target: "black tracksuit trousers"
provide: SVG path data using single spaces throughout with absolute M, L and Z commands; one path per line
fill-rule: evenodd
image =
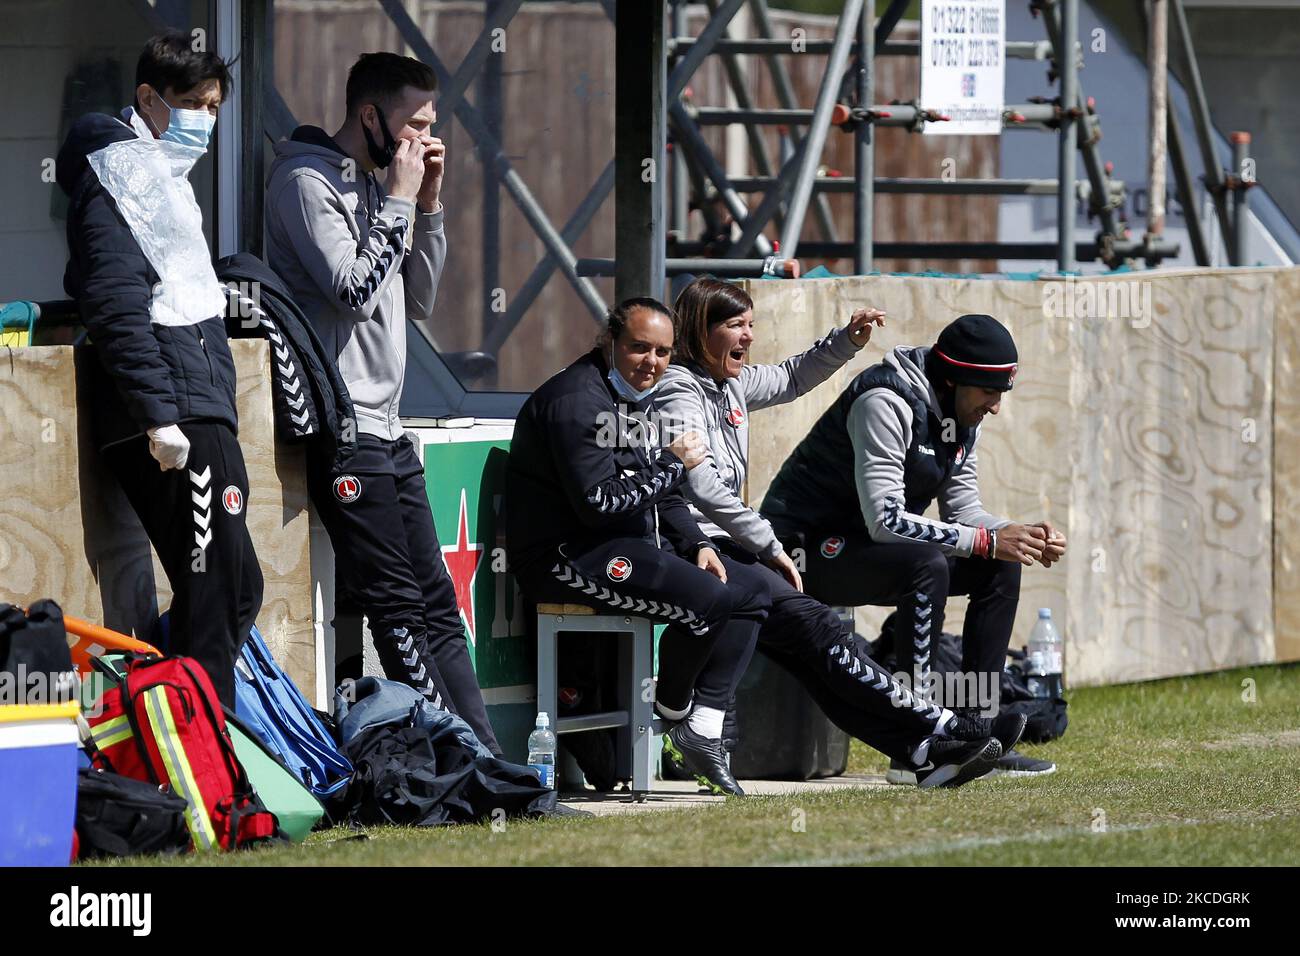
M 502 752 L 489 721 L 468 648 L 453 583 L 444 562 L 426 489 L 424 468 L 408 438 L 391 441 L 361 433 L 357 451 L 344 470 L 335 470 L 324 458 L 308 453 L 308 491 L 333 544 L 338 582 L 354 604 L 366 615 L 386 678 L 414 687 L 436 706 L 463 717 L 484 745 L 497 755 Z
M 148 450 L 148 436 L 139 436 L 105 448 L 104 458 L 140 519 L 166 573 L 173 592 L 169 616 L 167 653 L 192 657 L 205 668 L 222 703 L 232 709 L 235 705 L 234 663 L 262 604 L 263 578 L 246 524 L 249 488 L 243 455 L 233 430 L 223 423 L 181 423 L 180 428 L 192 444 L 185 468 L 162 471 Z
M 757 648 L 798 680 L 830 720 L 841 729 L 892 758 L 911 763 L 911 755 L 924 738 L 932 734 L 942 709 L 910 692 L 869 656 L 866 640 L 846 631 L 834 611 L 814 598 L 795 589 L 782 575 L 761 563 L 756 556 L 728 541 L 714 542 L 726 559 L 766 577 L 772 596 L 772 607 L 757 637 Z
M 876 543 L 864 534 L 848 534 L 839 550 L 821 547 L 829 534 L 805 534 L 802 542 L 790 541 L 805 548 L 807 568 L 802 577 L 808 593 L 830 605 L 895 605 L 894 644 L 899 671 L 911 675 L 914 690 L 933 686 L 933 698 L 947 707 L 996 708 L 996 697 L 1018 605 L 1022 565 L 1017 563 L 981 558 L 951 558 L 929 543 Z M 977 700 L 970 700 L 968 691 L 957 699 L 943 700 L 938 676 L 931 668 L 931 651 L 942 630 L 948 595 L 970 595 L 962 633 L 963 669 L 967 689 L 974 682 Z
M 604 612 L 617 610 L 668 624 L 659 641 L 659 672 L 655 699 L 668 709 L 686 710 L 694 689 L 696 703 L 725 710 L 751 654 L 756 635 L 771 603 L 766 579 L 724 558 L 729 580 L 727 584 L 674 553 L 657 548 L 651 539 L 617 538 L 596 543 L 563 546 L 551 555 L 512 569 L 524 594 L 533 603 L 576 603 Z M 717 646 L 727 649 L 714 657 Z

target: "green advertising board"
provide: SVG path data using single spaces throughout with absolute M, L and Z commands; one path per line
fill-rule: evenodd
M 525 608 L 513 576 L 508 573 L 505 554 L 504 489 L 509 440 L 471 441 L 424 444 L 426 486 L 443 552 L 442 556 L 454 584 L 469 647 L 493 727 L 508 759 L 521 760 L 526 756 L 526 740 L 535 719 L 536 649 L 530 640 Z
M 536 718 L 536 647 L 527 617 L 534 609 L 525 605 L 513 575 L 507 572 L 505 545 L 505 467 L 510 445 L 509 439 L 456 441 L 423 444 L 426 485 L 447 569 L 453 581 L 470 651 L 492 725 L 507 758 L 522 763 L 526 758 L 527 739 Z M 654 628 L 656 649 L 662 624 Z

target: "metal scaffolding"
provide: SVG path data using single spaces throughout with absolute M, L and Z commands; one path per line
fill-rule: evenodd
M 966 180 L 876 177 L 876 127 L 898 127 L 913 133 L 947 118 L 912 103 L 884 103 L 875 72 L 875 57 L 918 57 L 920 43 L 890 41 L 908 0 L 893 0 L 877 19 L 874 0 L 846 0 L 831 39 L 805 39 L 797 46 L 775 35 L 767 0 L 703 0 L 708 17 L 697 36 L 687 36 L 687 0 L 597 0 L 616 31 L 615 154 L 560 229 L 552 222 L 502 149 L 501 65 L 490 53 L 492 32 L 509 25 L 523 0 L 485 0 L 483 29 L 453 73 L 443 64 L 400 0 L 377 0 L 407 45 L 439 74 L 439 127 L 457 117 L 484 161 L 482 351 L 448 356 L 482 382 L 494 379 L 495 356 L 557 270 L 595 321 L 601 321 L 607 305 L 591 277 L 614 276 L 616 297 L 662 293 L 668 276 L 701 270 L 736 276 L 799 274 L 795 255 L 853 259 L 855 272 L 870 272 L 877 258 L 1055 260 L 1061 272 L 1081 261 L 1157 263 L 1178 249 L 1158 236 L 1132 239 L 1118 214 L 1124 203 L 1124 184 L 1112 178 L 1099 150 L 1099 120 L 1078 79 L 1077 0 L 1027 0 L 1045 29 L 1045 39 L 1005 41 L 1005 57 L 1047 62 L 1058 94 L 1004 107 L 1003 131 L 1050 131 L 1059 137 L 1057 178 Z M 1056 195 L 1059 231 L 1056 243 L 982 241 L 878 242 L 872 229 L 876 193 L 951 196 Z M 1237 170 L 1226 171 L 1214 160 L 1205 100 L 1180 0 L 1169 0 L 1178 47 L 1189 67 L 1196 133 L 1231 261 L 1241 261 L 1247 189 L 1247 136 L 1234 137 Z M 516 205 L 546 250 L 502 312 L 493 311 L 488 291 L 499 283 L 501 191 Z M 1208 264 L 1202 228 L 1193 203 L 1191 172 L 1173 109 L 1167 115 L 1170 164 L 1198 263 Z M 612 194 L 615 208 L 615 255 L 609 259 L 577 258 L 573 247 Z M 729 176 L 702 130 L 741 126 L 752 175 Z M 254 84 L 267 95 L 250 115 L 272 141 L 291 132 L 295 119 L 269 80 Z M 688 87 L 701 64 L 720 56 L 732 106 L 695 104 Z M 827 58 L 814 103 L 799 104 L 785 58 L 793 53 Z M 832 126 L 854 137 L 853 176 L 819 176 L 821 156 Z M 754 103 L 742 55 L 766 68 L 778 105 L 768 108 Z M 842 192 L 853 194 L 852 237 L 838 236 L 827 195 Z M 1080 197 L 1101 227 L 1091 242 L 1075 241 L 1075 208 Z M 733 19 L 747 5 L 754 37 L 733 38 L 729 32 Z M 782 127 L 782 148 L 773 157 L 763 127 Z M 270 24 L 262 0 L 249 0 L 269 37 Z M 691 235 L 691 211 L 699 211 L 705 226 L 703 235 Z M 1076 153 L 1082 157 L 1085 178 L 1075 180 Z M 810 213 L 820 236 L 805 234 Z
M 1046 40 L 1007 40 L 1005 56 L 1049 61 L 1058 95 L 1004 108 L 1004 130 L 1053 130 L 1059 139 L 1057 179 L 995 180 L 884 179 L 874 177 L 875 126 L 901 127 L 912 132 L 947 118 L 912 104 L 881 104 L 874 66 L 876 56 L 918 56 L 920 43 L 889 42 L 908 0 L 893 0 L 877 21 L 873 3 L 846 0 L 831 40 L 774 39 L 767 0 L 708 0 L 709 17 L 696 37 L 686 36 L 685 0 L 653 0 L 644 4 L 652 20 L 669 13 L 673 35 L 665 41 L 667 81 L 666 117 L 673 163 L 671 198 L 664 208 L 671 221 L 656 230 L 668 237 L 666 274 L 688 271 L 692 256 L 735 261 L 734 274 L 795 272 L 786 263 L 797 255 L 852 257 L 856 273 L 872 271 L 876 257 L 1055 259 L 1061 272 L 1073 271 L 1077 261 L 1101 261 L 1113 267 L 1135 257 L 1153 264 L 1178 252 L 1176 246 L 1158 237 L 1134 241 L 1117 214 L 1124 201 L 1124 185 L 1112 178 L 1099 150 L 1100 128 L 1094 104 L 1084 94 L 1078 77 L 1077 0 L 1030 0 L 1030 8 L 1044 23 Z M 876 242 L 873 233 L 874 196 L 877 192 L 948 195 L 1057 195 L 1058 237 L 1055 244 L 1023 242 Z M 749 160 L 758 175 L 730 177 L 702 134 L 703 126 L 743 126 Z M 683 94 L 694 73 L 709 56 L 721 56 L 734 107 L 698 105 Z M 826 56 L 823 77 L 813 105 L 797 105 L 783 57 L 791 54 Z M 853 177 L 818 176 L 824 144 L 832 125 L 854 136 Z M 752 104 L 739 54 L 760 56 L 769 71 L 779 106 L 765 109 Z M 831 192 L 851 192 L 854 197 L 852 242 L 837 239 L 825 199 Z M 1075 203 L 1082 197 L 1101 226 L 1092 242 L 1075 241 Z M 775 125 L 789 130 L 789 148 L 774 170 L 760 129 Z M 619 247 L 613 260 L 579 260 L 579 275 L 618 274 L 624 253 Z M 747 2 L 758 37 L 734 40 L 727 32 L 731 21 Z M 1244 207 L 1244 188 L 1220 174 L 1224 192 Z M 813 209 L 823 239 L 804 238 L 805 218 Z M 690 210 L 703 213 L 705 236 L 690 236 Z M 1175 149 L 1174 165 L 1180 190 L 1188 187 Z M 1085 179 L 1075 180 L 1076 155 L 1082 155 Z M 773 243 L 764 231 L 775 221 L 779 240 Z M 752 209 L 743 196 L 762 194 Z M 655 64 L 644 75 L 656 77 Z

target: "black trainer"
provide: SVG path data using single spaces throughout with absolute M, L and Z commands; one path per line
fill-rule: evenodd
M 664 734 L 665 750 L 694 774 L 701 784 L 716 793 L 732 796 L 745 796 L 744 791 L 730 773 L 720 739 L 711 739 L 695 734 L 684 721 L 673 726 Z
M 940 787 L 957 787 L 986 774 L 995 766 L 1002 752 L 1000 743 L 993 737 L 972 741 L 963 741 L 952 738 L 936 737 L 931 743 L 925 764 L 915 769 L 916 785 L 921 789 Z
M 990 735 L 998 740 L 1004 755 L 1010 753 L 1014 747 L 1019 741 L 1027 725 L 1027 715 L 1020 713 L 1002 713 L 991 721 Z
M 909 763 L 896 759 L 891 759 L 886 775 L 886 783 L 893 785 L 915 786 L 917 782 L 915 770 Z
M 1027 723 L 1027 716 L 1019 713 L 1002 713 L 991 719 L 972 714 L 955 714 L 943 728 L 949 736 L 959 740 L 972 741 L 992 736 L 998 740 L 1004 754 L 1009 753 L 1019 741 Z
M 1049 775 L 1055 772 L 1057 766 L 1049 761 L 1027 756 L 1016 751 L 1004 752 L 997 762 L 990 776 L 1029 777 L 1036 777 Z

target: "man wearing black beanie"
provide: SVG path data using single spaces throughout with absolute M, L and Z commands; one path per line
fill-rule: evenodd
M 899 347 L 856 377 L 790 455 L 771 484 L 761 509 L 789 551 L 801 546 L 806 554 L 805 591 L 827 605 L 894 605 L 893 636 L 898 670 L 910 674 L 917 690 L 931 694 L 943 688 L 931 668 L 931 653 L 942 631 L 945 603 L 951 593 L 971 596 L 962 632 L 963 675 L 973 675 L 978 700 L 941 700 L 941 704 L 971 713 L 993 706 L 1016 614 L 1022 565 L 1052 566 L 1064 553 L 1067 541 L 1049 523 L 1021 524 L 989 514 L 980 502 L 975 445 L 985 416 L 998 414 L 1004 394 L 1013 388 L 1019 358 L 1010 332 L 992 316 L 968 313 L 948 324 L 932 347 Z M 1020 772 L 1051 772 L 1053 765 L 1007 753 L 1004 769 Z M 922 516 L 937 498 L 939 520 Z M 901 783 L 907 768 L 891 768 L 891 779 Z M 1005 753 L 1016 741 L 1003 741 Z

